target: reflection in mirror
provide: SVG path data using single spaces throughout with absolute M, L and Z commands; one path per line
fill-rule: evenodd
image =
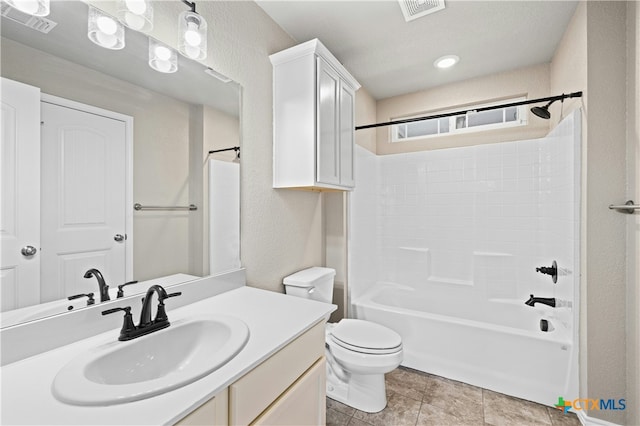
M 178 56 L 176 73 L 166 74 L 155 71 L 148 66 L 149 36 L 125 28 L 126 46 L 121 51 L 99 48 L 87 38 L 88 5 L 79 1 L 51 2 L 51 13 L 46 19 L 57 24 L 39 22 L 51 30 L 46 34 L 5 17 L 7 4 L 3 2 L 1 51 L 2 95 L 2 240 L 1 327 L 88 306 L 91 299 L 100 304 L 100 286 L 97 277 L 84 278 L 86 270 L 98 269 L 109 287 L 109 299 L 117 299 L 118 286 L 134 281 L 120 289 L 125 297 L 137 294 L 156 283 L 164 286 L 239 267 L 239 158 L 235 150 L 210 152 L 240 146 L 239 129 L 240 87 L 234 82 L 225 82 L 203 64 Z M 22 116 L 9 94 L 13 88 L 36 91 L 35 107 L 26 106 L 32 124 L 20 124 L 11 117 Z M 14 122 L 35 131 L 33 151 L 19 152 L 30 145 L 5 130 Z M 37 253 L 29 255 L 20 254 L 22 247 L 33 246 Z M 32 234 L 24 237 L 14 230 L 30 229 Z M 27 165 L 15 160 L 29 158 Z M 18 92 L 17 99 L 30 99 Z M 174 209 L 194 205 L 196 209 Z M 83 295 L 69 301 L 68 296 Z M 136 203 L 144 208 L 133 210 Z M 13 184 L 14 192 L 5 190 Z

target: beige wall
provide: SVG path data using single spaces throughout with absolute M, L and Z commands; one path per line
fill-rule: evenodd
M 551 69 L 551 90 L 584 90 L 586 95 L 582 99 L 584 121 L 583 130 L 582 159 L 581 300 L 580 345 L 580 396 L 584 398 L 627 398 L 626 323 L 626 216 L 606 209 L 607 205 L 625 200 L 626 177 L 625 168 L 627 126 L 626 119 L 626 8 L 625 2 L 594 2 L 581 3 L 553 61 Z M 625 425 L 625 411 L 589 411 L 590 416 Z
M 355 106 L 355 116 L 356 126 L 372 124 L 377 123 L 377 101 L 369 94 L 365 88 L 361 87 L 356 93 Z M 376 145 L 377 131 L 374 129 L 366 129 L 356 131 L 356 136 L 355 143 L 376 154 Z
M 189 106 L 185 103 L 142 88 L 3 38 L 2 42 L 2 76 L 39 87 L 42 92 L 132 116 L 134 120 L 134 152 L 133 199 L 142 204 L 188 204 L 189 148 Z M 188 272 L 188 226 L 189 216 L 185 214 L 161 214 L 145 212 L 134 213 L 134 279 L 141 280 L 179 272 Z
M 445 85 L 422 91 L 377 101 L 377 122 L 385 122 L 404 117 L 419 114 L 426 115 L 444 110 L 461 110 L 474 105 L 524 96 L 531 99 L 549 96 L 549 64 L 539 65 L 472 79 L 461 82 Z M 547 121 L 536 117 L 528 111 L 528 124 L 525 126 L 496 130 L 415 140 L 398 143 L 390 143 L 390 126 L 377 129 L 377 154 L 381 155 L 461 146 L 465 146 L 542 137 L 549 131 L 549 125 Z

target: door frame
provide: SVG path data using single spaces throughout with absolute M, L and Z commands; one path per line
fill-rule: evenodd
M 41 93 L 41 102 L 48 103 L 124 122 L 125 126 L 125 167 L 126 173 L 125 180 L 126 184 L 125 193 L 125 232 L 127 237 L 125 241 L 125 281 L 131 281 L 133 278 L 133 127 L 134 121 L 133 117 L 112 111 L 60 97 L 44 93 Z

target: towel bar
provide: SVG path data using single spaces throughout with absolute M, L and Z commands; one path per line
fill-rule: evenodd
M 144 206 L 138 203 L 134 204 L 134 209 L 137 211 L 149 210 L 154 211 L 163 210 L 180 211 L 184 210 L 191 211 L 197 210 L 197 205 L 191 204 L 188 206 Z

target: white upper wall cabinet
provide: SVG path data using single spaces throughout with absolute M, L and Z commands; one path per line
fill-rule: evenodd
M 269 56 L 273 65 L 274 113 L 273 187 L 322 190 L 350 190 L 354 187 L 355 93 L 361 86 L 319 40 L 315 39 Z

